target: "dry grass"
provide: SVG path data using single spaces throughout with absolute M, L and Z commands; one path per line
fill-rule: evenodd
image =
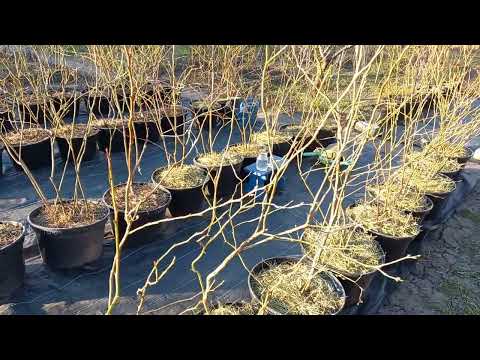
M 36 224 L 47 227 L 54 228 L 72 228 L 92 224 L 104 217 L 107 213 L 106 208 L 101 204 L 96 202 L 81 200 L 77 200 L 76 202 L 68 201 L 51 203 L 46 206 L 44 206 L 33 220 Z
M 234 165 L 238 164 L 243 161 L 243 157 L 237 154 L 231 153 L 227 151 L 222 153 L 212 152 L 199 155 L 197 159 L 197 162 L 207 167 L 212 168 L 224 166 L 229 165 Z
M 128 207 L 130 210 L 139 206 L 139 211 L 145 211 L 154 210 L 166 204 L 170 200 L 170 195 L 166 191 L 159 187 L 157 187 L 153 184 L 145 183 L 133 183 L 131 189 L 128 193 Z M 125 194 L 128 187 L 124 184 L 114 187 L 115 201 L 118 208 L 125 211 Z M 105 201 L 111 206 L 112 204 L 110 190 L 105 197 Z
M 52 134 L 47 130 L 42 128 L 32 127 L 33 128 L 28 128 L 21 130 L 16 131 L 7 133 L 5 136 L 6 141 L 13 146 L 18 145 L 27 145 L 36 143 L 44 140 L 49 138 Z
M 206 172 L 202 169 L 194 165 L 183 164 L 168 167 L 157 171 L 154 174 L 154 180 L 169 189 L 186 189 L 198 187 L 205 183 L 207 176 Z
M 243 303 L 239 304 L 221 304 L 211 309 L 207 315 L 255 315 L 258 310 L 253 304 L 249 303 Z
M 419 226 L 415 218 L 411 215 L 403 212 L 393 207 L 386 206 L 379 203 L 362 203 L 355 206 L 349 207 L 346 211 L 348 216 L 367 230 L 371 230 L 384 235 L 403 238 L 406 237 L 413 237 L 419 234 L 420 231 Z
M 312 228 L 307 228 L 302 239 L 306 254 L 310 259 L 314 259 L 317 252 L 320 251 L 320 255 L 318 259 L 320 264 L 346 275 L 359 275 L 371 272 L 377 267 L 382 265 L 384 255 L 379 243 L 375 240 L 373 236 L 361 229 L 352 227 L 330 231 L 326 228 Z
M 253 142 L 264 145 L 268 145 L 269 143 L 270 142 L 274 144 L 279 144 L 287 142 L 292 140 L 292 136 L 289 134 L 283 132 L 277 131 L 279 132 L 271 132 L 266 131 L 255 134 L 254 134 L 252 143 Z
M 455 182 L 446 176 L 440 174 L 430 175 L 418 170 L 409 168 L 405 168 L 394 174 L 392 181 L 402 182 L 408 186 L 413 187 L 423 194 L 443 194 L 451 192 L 455 189 Z
M 320 276 L 320 270 L 316 270 L 312 279 L 309 279 L 310 267 L 302 262 L 295 263 L 282 263 L 271 267 L 262 272 L 255 277 L 258 283 L 260 297 L 262 302 L 267 302 L 269 307 L 285 314 L 300 315 L 328 315 L 336 312 L 344 305 L 344 299 L 339 296 L 333 289 L 330 283 Z
M 454 172 L 462 169 L 463 165 L 459 163 L 455 158 L 449 159 L 437 154 L 428 153 L 424 151 L 412 154 L 405 159 L 408 161 L 408 167 L 417 169 L 420 171 L 427 173 L 434 174 L 442 172 Z
M 264 144 L 248 143 L 243 143 L 241 144 L 233 145 L 228 148 L 228 152 L 232 154 L 235 154 L 241 156 L 245 158 L 256 158 L 260 153 L 267 152 L 268 150 L 267 146 L 263 145 Z
M 114 118 L 109 118 L 107 119 L 97 119 L 91 122 L 92 123 L 92 127 L 100 129 L 104 129 L 106 128 L 108 129 L 123 128 L 128 126 L 128 119 Z
M 0 223 L 0 248 L 2 248 L 10 244 L 20 237 L 22 233 L 22 228 L 19 224 L 7 223 Z
M 416 212 L 425 210 L 429 204 L 424 194 L 419 191 L 415 188 L 404 186 L 399 186 L 398 182 L 388 181 L 388 179 L 385 183 L 378 185 L 367 186 L 368 191 L 380 201 L 399 210 L 404 211 Z

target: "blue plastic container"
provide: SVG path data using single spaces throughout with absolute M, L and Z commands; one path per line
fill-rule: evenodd
M 238 122 L 241 126 L 253 125 L 257 117 L 259 106 L 259 102 L 252 97 L 248 97 L 248 98 L 241 101 L 239 105 L 235 110 L 235 115 Z

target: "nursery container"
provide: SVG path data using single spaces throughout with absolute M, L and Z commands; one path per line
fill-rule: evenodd
M 51 142 L 49 137 L 34 143 L 27 144 L 23 144 L 20 146 L 11 146 L 25 164 L 29 170 L 34 170 L 43 167 L 50 166 L 52 161 Z M 18 171 L 23 171 L 22 167 L 18 164 L 10 157 L 13 165 Z
M 443 205 L 447 200 L 449 195 L 455 191 L 456 189 L 456 183 L 455 186 L 452 191 L 448 192 L 438 193 L 427 192 L 426 195 L 427 196 L 431 199 L 433 203 L 433 207 L 429 214 L 425 217 L 424 221 L 426 220 L 435 218 L 440 211 L 442 210 L 443 206 Z M 440 176 L 446 176 L 441 174 L 440 174 Z
M 244 157 L 243 164 L 243 168 L 248 166 L 254 163 L 256 163 L 257 156 L 248 157 Z M 262 151 L 260 152 L 268 152 L 268 146 L 264 145 L 261 145 Z M 231 145 L 228 147 L 232 147 L 241 144 L 239 143 L 235 143 Z M 246 175 L 248 175 L 247 173 Z
M 110 148 L 110 152 L 114 153 L 117 152 L 121 152 L 125 151 L 124 136 L 123 127 L 115 127 L 117 128 L 109 127 L 98 127 L 99 133 L 98 131 L 97 140 L 98 146 L 100 151 L 104 152 L 106 149 Z
M 240 181 L 242 172 L 243 160 L 237 164 L 231 165 L 230 164 L 219 167 L 209 167 L 204 165 L 197 161 L 198 155 L 193 160 L 194 164 L 208 171 L 209 175 L 209 180 L 207 186 L 208 195 L 213 196 L 215 191 L 214 182 L 218 172 L 220 172 L 219 179 L 218 177 L 217 196 L 220 197 L 228 197 L 232 196 L 235 192 L 236 188 Z
M 467 150 L 467 155 L 463 157 L 456 157 L 455 159 L 461 164 L 465 164 L 471 158 L 473 154 L 473 150 L 471 148 L 467 147 L 465 147 L 466 152 Z
M 222 119 L 222 114 L 220 109 L 221 105 L 217 105 L 210 109 L 207 107 L 200 105 L 195 101 L 191 105 L 191 109 L 197 126 L 201 129 L 206 131 L 210 131 L 210 128 L 217 128 L 221 126 L 223 122 Z
M 463 170 L 464 165 L 461 168 L 455 171 L 448 172 L 446 171 L 442 171 L 439 173 L 448 177 L 454 181 L 458 181 L 460 177 L 460 175 Z
M 99 259 L 103 253 L 103 246 L 105 225 L 109 215 L 108 208 L 104 207 L 104 215 L 98 220 L 91 224 L 71 227 L 69 228 L 56 228 L 40 225 L 35 222 L 35 218 L 43 208 L 43 204 L 31 212 L 28 216 L 27 221 L 33 229 L 37 237 L 38 245 L 43 261 L 50 267 L 54 269 L 69 269 L 78 268 L 95 261 Z
M 23 246 L 26 230 L 22 224 L 10 221 L 2 221 L 2 223 L 9 223 L 21 225 L 22 229 L 21 235 L 13 242 L 5 246 L 0 248 L 0 304 L 4 299 L 8 299 L 17 289 L 21 287 L 24 281 L 25 269 L 23 254 Z
M 71 138 L 71 150 L 67 139 L 62 137 L 56 137 L 56 139 L 59 149 L 61 157 L 63 161 L 67 162 L 68 160 L 73 161 L 73 156 L 74 154 L 76 159 L 79 155 L 79 154 L 84 142 L 85 142 L 83 156 L 81 161 L 89 161 L 93 159 L 97 153 L 97 136 L 100 130 L 93 130 L 87 137 L 85 141 L 83 137 L 81 138 Z
M 77 117 L 80 111 L 81 102 L 82 98 L 81 99 L 81 94 L 65 93 L 64 96 L 59 95 L 57 96 L 53 96 L 55 110 L 58 112 L 61 110 L 64 117 L 73 117 L 75 114 Z
M 312 152 L 316 149 L 320 147 L 321 148 L 325 148 L 330 145 L 336 143 L 335 133 L 334 131 L 322 128 L 318 133 L 315 140 L 304 150 L 307 152 Z M 296 126 L 296 124 L 285 124 L 280 126 L 280 131 L 286 131 L 289 127 Z M 305 137 L 305 143 L 309 142 L 313 138 L 310 136 Z
M 366 228 L 358 221 L 351 219 L 349 219 L 353 222 L 360 225 L 366 231 L 373 235 L 380 244 L 385 254 L 385 261 L 386 263 L 394 261 L 399 259 L 405 256 L 406 252 L 409 245 L 420 233 L 420 226 L 418 227 L 418 231 L 416 235 L 412 236 L 404 237 L 398 237 L 385 234 L 372 230 Z M 357 205 L 355 204 L 349 206 L 350 207 Z
M 283 263 L 292 263 L 297 262 L 301 259 L 298 257 L 276 257 L 263 260 L 253 267 L 248 276 L 248 285 L 251 296 L 254 302 L 261 303 L 261 295 L 259 291 L 259 285 L 255 278 L 255 276 L 268 269 L 273 266 Z M 327 271 L 320 273 L 323 278 L 327 280 L 334 292 L 345 301 L 345 291 L 341 283 L 334 275 Z M 288 315 L 278 309 L 275 309 L 267 305 L 266 309 L 269 315 Z M 327 315 L 336 315 L 343 309 L 345 302 L 342 305 L 337 311 Z
M 171 193 L 165 188 L 161 186 L 157 187 L 168 194 L 168 201 L 154 210 L 138 211 L 137 214 L 138 219 L 133 222 L 131 229 L 131 231 L 145 224 L 163 219 L 165 216 L 166 210 L 170 203 L 172 198 Z M 155 240 L 159 230 L 163 226 L 159 223 L 158 225 L 150 226 L 133 234 L 129 235 L 127 240 L 125 243 L 124 248 L 133 248 L 138 247 Z M 124 236 L 127 226 L 125 219 L 125 213 L 122 209 L 118 209 L 118 217 L 119 215 L 118 223 L 120 239 Z M 114 209 L 106 200 L 110 193 L 110 189 L 107 189 L 103 195 L 103 202 L 110 210 L 110 221 L 113 230 L 114 228 Z M 134 182 L 133 184 L 148 184 L 146 183 Z M 117 187 L 125 184 L 120 184 L 115 187 Z
M 200 185 L 192 188 L 177 189 L 166 187 L 165 188 L 169 190 L 171 194 L 171 201 L 168 207 L 169 211 L 174 217 L 187 215 L 193 213 L 199 212 L 202 208 L 204 203 L 204 197 L 203 190 L 209 179 L 207 172 L 203 168 L 205 176 L 204 182 Z M 155 176 L 167 167 L 162 167 L 155 170 L 152 174 L 151 179 L 154 184 L 158 184 Z
M 134 123 L 135 132 L 137 140 L 141 142 L 158 142 L 160 139 L 160 132 L 159 125 L 157 121 L 151 120 L 136 120 Z
M 169 109 L 163 113 L 160 124 L 161 124 L 161 130 L 163 135 L 182 135 L 184 132 L 184 126 L 186 111 L 183 107 L 178 107 L 174 113 L 173 109 Z
M 87 111 L 91 111 L 96 115 L 102 116 L 105 117 L 109 115 L 111 111 L 110 104 L 110 99 L 108 96 L 104 95 L 99 95 L 89 94 L 86 99 L 87 105 Z
M 347 307 L 358 304 L 360 300 L 363 300 L 363 297 L 367 290 L 370 284 L 374 277 L 377 270 L 372 270 L 372 271 L 360 274 L 351 274 L 340 271 L 328 265 L 326 265 L 335 275 L 341 284 L 344 289 L 346 298 L 345 303 L 345 307 Z M 313 262 L 313 259 L 309 256 L 308 256 L 303 244 L 301 244 L 302 248 L 303 254 L 306 255 L 309 261 Z M 385 255 L 382 249 L 382 255 L 381 264 L 385 263 Z M 363 288 L 363 294 L 361 293 Z
M 432 210 L 434 206 L 434 204 L 430 197 L 426 196 L 425 197 L 425 198 L 427 202 L 426 208 L 422 210 L 412 211 L 405 211 L 405 212 L 410 214 L 416 218 L 420 225 L 429 214 Z
M 47 113 L 46 104 L 42 103 L 37 103 L 34 102 L 30 103 L 22 103 L 19 105 L 20 117 L 25 123 L 44 125 L 47 118 Z

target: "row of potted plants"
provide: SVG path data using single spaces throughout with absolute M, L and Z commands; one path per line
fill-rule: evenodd
M 248 281 L 252 302 L 225 304 L 218 303 L 207 312 L 214 315 L 231 314 L 235 315 L 272 314 L 337 314 L 345 307 L 359 303 L 378 269 L 393 269 L 395 262 L 404 258 L 409 245 L 420 233 L 422 223 L 427 219 L 429 214 L 441 208 L 444 200 L 455 190 L 455 181 L 446 174 L 442 174 L 438 168 L 430 172 L 425 172 L 425 166 L 418 168 L 418 164 L 410 161 L 401 168 L 383 183 L 367 186 L 367 192 L 371 200 L 354 204 L 346 209 L 347 218 L 343 225 L 332 229 L 319 226 L 309 226 L 299 240 L 303 251 L 303 257 L 277 258 L 267 259 L 254 266 L 250 272 Z M 465 164 L 471 154 L 470 149 L 451 145 L 447 153 L 459 164 Z M 321 279 L 330 285 L 323 288 Z M 310 267 L 313 263 L 315 269 L 312 273 Z M 432 162 L 439 161 L 437 156 Z M 312 279 L 317 276 L 317 283 Z

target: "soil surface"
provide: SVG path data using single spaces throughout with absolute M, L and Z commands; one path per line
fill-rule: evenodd
M 472 193 L 468 195 L 465 202 L 456 210 L 455 214 L 438 229 L 431 233 L 422 245 L 422 256 L 411 268 L 410 272 L 403 276 L 403 281 L 385 300 L 383 306 L 379 309 L 378 314 L 396 314 L 403 315 L 411 314 L 425 315 L 456 314 L 469 315 L 480 315 L 480 255 L 478 251 L 480 243 L 480 185 L 479 183 Z
M 8 245 L 16 240 L 22 233 L 22 227 L 19 225 L 7 223 L 0 223 L 0 248 L 4 248 L 3 247 Z
M 134 209 L 140 202 L 139 211 L 148 211 L 157 209 L 164 205 L 169 201 L 170 197 L 169 193 L 161 188 L 149 183 L 134 183 L 132 186 L 132 190 L 129 196 L 129 209 Z M 119 209 L 125 209 L 125 197 L 126 185 L 120 185 L 115 187 L 115 201 Z M 111 206 L 112 203 L 110 191 L 105 197 L 105 201 Z
M 32 221 L 41 226 L 55 228 L 70 228 L 92 224 L 106 216 L 107 211 L 106 207 L 100 203 L 79 201 L 75 204 L 72 202 L 66 202 L 54 204 L 49 204 L 48 207 L 42 207 L 42 209 Z

